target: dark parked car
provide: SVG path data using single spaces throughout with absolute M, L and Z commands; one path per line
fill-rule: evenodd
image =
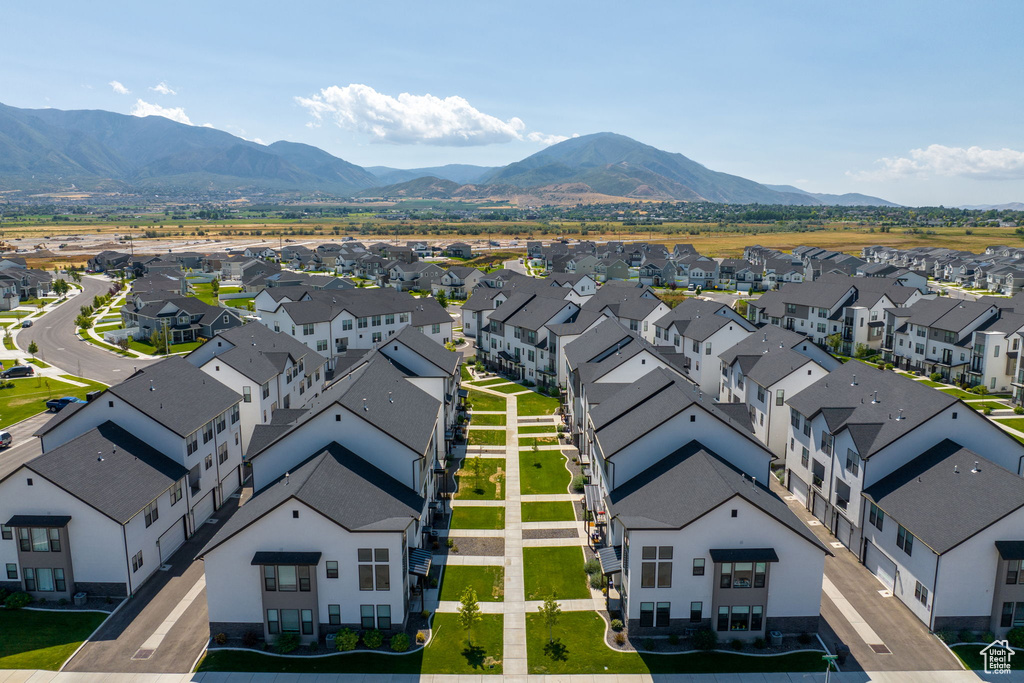
M 76 403 L 84 403 L 86 402 L 74 396 L 67 396 L 59 398 L 48 400 L 46 404 L 47 409 L 53 412 L 58 412 L 69 404 Z
M 32 326 L 34 322 L 30 319 L 26 320 L 22 321 L 21 326 L 23 328 L 28 328 Z
M 0 373 L 0 378 L 4 379 L 8 379 L 24 377 L 32 377 L 35 373 L 34 368 L 30 366 L 22 366 L 16 365 Z

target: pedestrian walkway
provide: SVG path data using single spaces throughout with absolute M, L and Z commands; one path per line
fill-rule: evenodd
M 521 485 L 518 453 L 517 398 L 509 395 L 506 401 L 506 421 L 508 426 L 506 433 L 506 460 L 505 493 L 506 507 L 505 524 L 504 609 L 505 617 L 503 635 L 503 674 L 510 676 L 525 676 L 528 672 L 526 644 L 525 593 L 521 504 Z
M 161 645 L 166 635 L 206 587 L 206 581 L 203 574 L 154 632 L 133 655 L 132 659 L 149 659 Z

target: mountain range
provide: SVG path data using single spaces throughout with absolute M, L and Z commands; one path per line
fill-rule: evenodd
M 20 109 L 0 104 L 0 191 L 48 192 L 73 190 L 118 192 L 143 191 L 170 194 L 213 192 L 320 193 L 338 196 L 450 199 L 524 199 L 535 202 L 613 201 L 625 199 L 804 205 L 859 205 L 896 206 L 882 199 L 857 194 L 829 195 L 809 193 L 791 186 L 768 186 L 734 175 L 713 171 L 681 154 L 667 152 L 615 133 L 599 133 L 567 139 L 508 166 L 488 167 L 456 164 L 407 170 L 379 166 L 363 168 L 309 145 L 283 141 L 264 146 L 212 128 L 184 125 L 159 116 L 139 117 L 94 110 Z

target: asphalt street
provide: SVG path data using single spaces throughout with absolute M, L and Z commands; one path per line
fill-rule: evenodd
M 123 358 L 79 339 L 76 334 L 75 318 L 79 315 L 80 307 L 89 304 L 94 296 L 107 293 L 111 282 L 97 277 L 83 277 L 82 283 L 84 291 L 64 304 L 36 319 L 32 327 L 19 331 L 15 343 L 24 352 L 33 340 L 39 347 L 37 357 L 74 375 L 98 380 L 107 384 L 113 384 L 123 380 L 133 372 L 133 368 L 144 367 L 156 361 L 145 359 Z
M 24 463 L 41 454 L 41 444 L 39 439 L 33 436 L 34 432 L 53 417 L 54 413 L 44 412 L 20 422 L 7 429 L 12 435 L 12 446 L 0 451 L 0 480 Z

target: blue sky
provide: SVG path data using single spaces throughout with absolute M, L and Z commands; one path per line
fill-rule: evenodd
M 281 139 L 310 143 L 357 164 L 411 167 L 457 163 L 499 165 L 523 158 L 562 137 L 610 130 L 689 157 L 713 169 L 819 192 L 864 192 L 907 204 L 979 204 L 1024 201 L 1024 51 L 1021 46 L 1024 4 L 1018 2 L 677 2 L 522 2 L 514 3 L 376 0 L 372 2 L 249 3 L 205 2 L 4 3 L 5 36 L 0 45 L 0 101 L 17 107 L 91 108 L 138 114 L 157 113 L 269 143 Z

